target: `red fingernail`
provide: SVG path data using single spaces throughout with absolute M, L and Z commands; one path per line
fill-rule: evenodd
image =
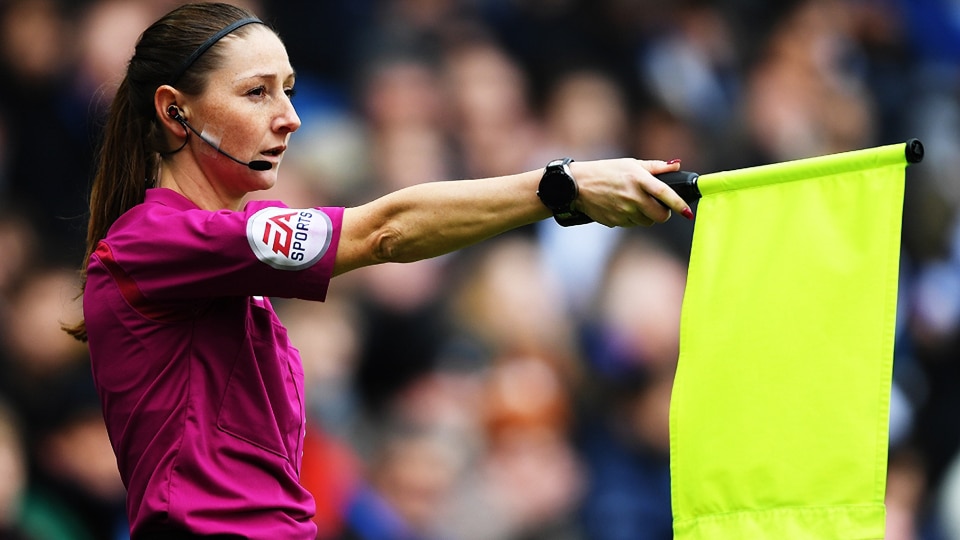
M 671 160 L 666 162 L 669 166 L 670 165 L 682 162 L 681 161 L 681 159 L 677 158 Z
M 689 207 L 685 207 L 682 211 L 681 213 L 685 218 L 689 220 L 693 220 L 694 216 L 690 208 Z

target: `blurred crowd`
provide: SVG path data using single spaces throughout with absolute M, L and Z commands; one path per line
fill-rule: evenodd
M 283 37 L 298 75 L 295 104 L 303 122 L 285 158 L 278 187 L 259 196 L 297 206 L 354 205 L 412 183 L 505 174 L 538 168 L 564 154 L 580 160 L 618 156 L 683 160 L 684 170 L 712 172 L 918 139 L 927 147 L 924 163 L 908 168 L 898 325 L 891 404 L 887 539 L 960 540 L 960 49 L 960 7 L 951 0 L 354 0 L 239 1 L 273 24 Z M 594 224 L 564 230 L 549 220 L 435 260 L 362 269 L 334 280 L 326 303 L 274 300 L 304 358 L 309 416 L 302 480 L 316 496 L 321 540 L 650 540 L 671 538 L 668 406 L 679 346 L 679 319 L 693 224 L 674 219 L 649 229 L 613 230 Z M 53 540 L 128 539 L 123 490 L 93 389 L 85 347 L 58 329 L 78 318 L 77 271 L 84 249 L 86 202 L 102 119 L 140 31 L 176 3 L 169 0 L 4 0 L 0 2 L 0 330 L 0 539 Z

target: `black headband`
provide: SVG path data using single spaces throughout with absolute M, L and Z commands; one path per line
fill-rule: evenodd
M 259 19 L 255 17 L 248 17 L 236 21 L 222 29 L 218 32 L 210 37 L 193 52 L 183 63 L 171 81 L 171 85 L 175 85 L 187 70 L 193 65 L 195 61 L 217 42 L 227 35 L 241 27 L 252 23 L 265 24 Z

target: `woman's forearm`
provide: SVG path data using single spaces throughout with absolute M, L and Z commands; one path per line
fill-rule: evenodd
M 345 209 L 336 273 L 363 266 L 385 262 L 410 262 L 442 255 L 518 227 L 549 217 L 551 212 L 539 201 L 536 193 L 541 171 L 487 179 L 434 182 L 415 185 L 392 193 L 359 207 Z

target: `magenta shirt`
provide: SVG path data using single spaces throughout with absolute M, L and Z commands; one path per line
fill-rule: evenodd
M 83 305 L 94 377 L 110 438 L 127 492 L 127 508 L 132 533 L 174 526 L 200 534 L 235 534 L 251 538 L 314 539 L 314 499 L 299 483 L 305 423 L 303 370 L 300 358 L 266 296 L 291 297 L 323 301 L 331 278 L 343 212 L 342 208 L 289 209 L 276 202 L 251 202 L 241 211 L 204 211 L 173 190 L 150 189 L 144 201 L 118 219 L 90 259 Z

